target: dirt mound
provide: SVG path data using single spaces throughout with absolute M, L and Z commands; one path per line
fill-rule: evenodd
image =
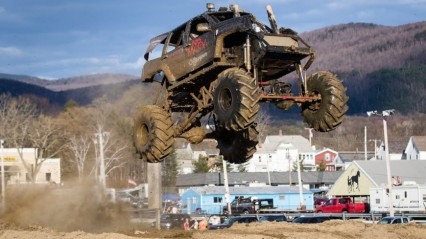
M 13 229 L 19 228 L 30 229 L 31 225 L 52 228 L 59 231 L 70 231 L 81 230 L 89 232 L 113 232 L 125 228 L 129 221 L 129 216 L 122 206 L 115 204 L 109 203 L 97 187 L 85 186 L 81 186 L 69 188 L 61 188 L 43 187 L 35 188 L 32 184 L 30 187 L 22 186 L 8 190 L 6 202 L 6 208 L 1 217 L 2 227 L 9 226 Z

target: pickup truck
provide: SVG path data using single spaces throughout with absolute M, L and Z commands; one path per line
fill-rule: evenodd
M 341 198 L 332 198 L 330 199 L 325 203 L 319 206 L 315 209 L 315 212 L 320 213 L 362 213 L 369 212 L 369 204 L 367 203 L 353 203 L 352 199 L 349 197 L 343 197 Z
M 258 210 L 263 209 L 269 209 L 273 208 L 273 199 L 253 199 L 250 197 L 241 197 L 234 199 L 231 203 L 231 210 L 232 214 L 241 214 L 256 213 Z M 222 210 L 223 214 L 229 214 L 227 205 L 226 207 L 225 205 Z

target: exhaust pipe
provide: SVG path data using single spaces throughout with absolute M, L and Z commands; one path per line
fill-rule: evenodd
M 279 34 L 279 32 L 275 16 L 272 9 L 271 5 L 267 5 L 266 8 L 266 9 L 268 16 L 269 21 L 271 25 L 271 30 L 272 28 L 273 32 Z

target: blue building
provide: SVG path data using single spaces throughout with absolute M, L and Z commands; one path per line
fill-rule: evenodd
M 230 198 L 231 202 L 235 198 L 240 196 L 245 197 L 250 197 L 260 199 L 269 198 L 273 198 L 274 207 L 283 210 L 295 210 L 300 207 L 300 201 L 299 188 L 295 186 L 272 186 L 252 187 L 243 186 L 239 187 L 229 187 Z M 190 188 L 182 194 L 182 206 L 186 209 L 188 213 L 194 213 L 198 208 L 204 211 L 208 214 L 218 214 L 222 213 L 222 207 L 226 205 L 225 192 L 225 186 L 206 186 L 204 187 L 192 187 Z M 309 190 L 303 189 L 303 196 L 307 210 L 313 210 L 313 193 Z

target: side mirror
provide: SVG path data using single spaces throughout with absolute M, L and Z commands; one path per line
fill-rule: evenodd
M 207 32 L 211 30 L 209 25 L 207 24 L 209 23 L 199 23 L 198 25 L 197 23 L 196 30 L 199 32 Z

